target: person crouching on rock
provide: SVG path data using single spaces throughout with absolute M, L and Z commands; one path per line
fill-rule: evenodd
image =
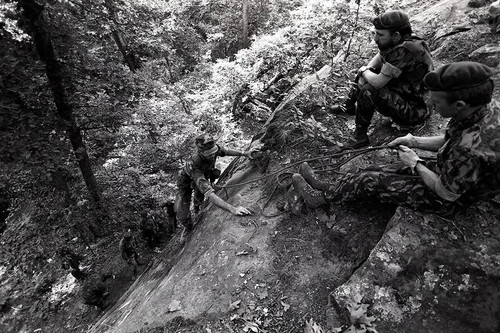
M 358 172 L 340 176 L 332 183 L 323 182 L 306 162 L 299 167 L 299 173 L 292 176 L 293 187 L 309 207 L 318 207 L 329 202 L 343 202 L 364 199 L 407 206 L 423 211 L 435 212 L 445 215 L 451 214 L 458 208 L 465 208 L 474 202 L 495 197 L 500 188 L 500 107 L 497 102 L 491 103 L 493 88 L 491 77 L 496 71 L 481 63 L 465 61 L 447 64 L 427 74 L 423 81 L 430 92 L 429 99 L 435 110 L 444 118 L 451 118 L 443 135 L 427 137 L 420 137 L 409 134 L 395 139 L 389 145 L 399 150 L 400 163 L 387 165 L 373 165 Z M 412 148 L 437 152 L 437 163 L 431 163 L 420 158 Z
M 102 310 L 108 305 L 107 298 L 109 296 L 109 292 L 105 282 L 109 278 L 113 277 L 113 273 L 95 273 L 88 277 L 85 281 L 82 287 L 81 294 L 82 303 L 88 305 L 95 306 Z
M 190 213 L 190 207 L 192 195 L 194 189 L 194 212 L 197 214 L 205 197 L 216 206 L 230 212 L 234 215 L 239 216 L 250 215 L 251 213 L 247 208 L 239 206 L 234 206 L 228 203 L 215 194 L 212 184 L 220 175 L 220 170 L 215 168 L 215 164 L 217 156 L 245 156 L 252 159 L 253 149 L 245 152 L 241 152 L 236 150 L 228 149 L 216 143 L 212 137 L 206 134 L 202 134 L 195 139 L 196 151 L 185 164 L 183 168 L 180 170 L 177 182 L 178 190 L 175 201 L 175 207 L 177 219 L 184 227 L 186 232 L 190 232 L 193 228 L 193 224 Z

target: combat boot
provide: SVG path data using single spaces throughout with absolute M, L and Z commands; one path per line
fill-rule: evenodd
M 303 162 L 300 166 L 299 169 L 299 173 L 313 189 L 319 190 L 322 191 L 326 191 L 330 188 L 330 184 L 326 182 L 321 181 L 318 177 L 317 175 L 307 162 Z
M 324 192 L 313 189 L 300 174 L 292 174 L 292 181 L 294 188 L 297 192 L 302 198 L 306 204 L 308 206 L 312 208 L 317 208 L 323 205 L 328 204 L 324 197 Z
M 345 143 L 345 147 L 348 149 L 357 149 L 365 147 L 369 145 L 369 140 L 366 129 L 357 128 L 355 131 L 353 136 Z

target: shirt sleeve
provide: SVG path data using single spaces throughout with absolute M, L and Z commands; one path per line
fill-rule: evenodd
M 221 145 L 218 145 L 219 149 L 217 153 L 217 156 L 223 157 L 227 155 L 227 148 Z
M 384 66 L 387 73 L 392 74 L 391 77 L 398 77 L 405 69 L 411 67 L 411 66 L 415 60 L 411 52 L 404 47 L 399 47 L 395 49 L 386 57 L 381 71 L 384 75 Z M 395 73 L 398 76 L 393 76 Z
M 480 156 L 472 153 L 472 151 L 458 147 L 452 151 L 449 158 L 444 162 L 440 172 L 440 178 L 444 190 L 448 191 L 451 198 L 455 200 L 460 196 L 474 187 L 480 179 L 482 160 Z

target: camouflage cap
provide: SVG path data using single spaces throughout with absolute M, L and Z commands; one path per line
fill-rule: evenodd
M 475 87 L 487 82 L 495 72 L 492 68 L 480 63 L 468 61 L 461 62 L 456 62 L 444 65 L 426 75 L 423 80 L 424 83 L 427 88 L 432 91 L 452 91 L 467 88 Z
M 380 15 L 373 19 L 372 23 L 376 29 L 385 30 L 396 30 L 410 25 L 409 19 L 408 15 L 400 11 L 396 10 L 390 10 Z

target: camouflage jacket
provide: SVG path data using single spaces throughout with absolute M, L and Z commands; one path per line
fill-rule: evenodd
M 493 102 L 489 106 L 486 105 L 462 121 L 450 120 L 446 129 L 445 138 L 445 143 L 438 152 L 437 170 L 444 188 L 450 192 L 453 199 L 472 200 L 487 196 L 499 191 L 500 187 L 500 107 Z
M 185 174 L 189 176 L 197 187 L 200 192 L 206 195 L 210 192 L 213 192 L 213 189 L 209 181 L 210 177 L 214 171 L 215 167 L 216 158 L 226 156 L 227 150 L 226 148 L 218 144 L 218 150 L 213 157 L 209 158 L 203 156 L 195 152 L 191 157 L 185 164 L 183 170 Z
M 386 87 L 402 96 L 403 98 L 416 101 L 419 100 L 423 101 L 423 95 L 425 90 L 422 82 L 424 77 L 429 71 L 433 69 L 433 65 L 429 49 L 425 42 L 419 38 L 412 36 L 389 50 L 381 51 L 380 56 L 383 63 L 381 73 L 391 77 L 391 80 L 387 83 Z

